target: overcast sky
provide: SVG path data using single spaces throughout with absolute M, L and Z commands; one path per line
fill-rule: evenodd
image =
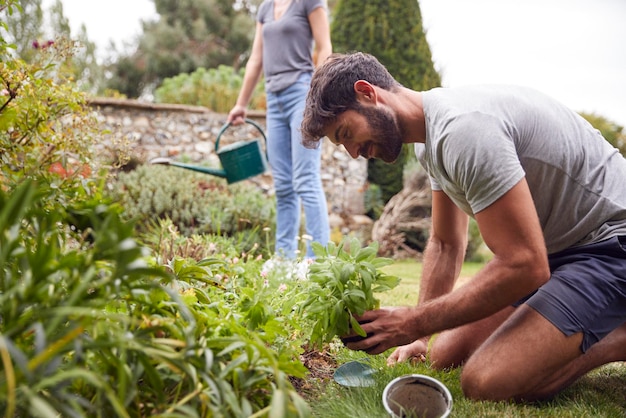
M 506 83 L 530 86 L 553 96 L 575 110 L 600 114 L 626 127 L 626 0 L 419 0 L 424 24 L 436 67 L 442 75 L 444 87 L 469 84 L 492 83 Z M 121 46 L 122 41 L 131 40 L 140 33 L 140 20 L 155 18 L 155 9 L 152 0 L 63 0 L 65 14 L 76 32 L 82 23 L 86 25 L 89 38 L 104 52 L 111 39 Z M 44 0 L 44 5 L 50 5 L 53 0 Z

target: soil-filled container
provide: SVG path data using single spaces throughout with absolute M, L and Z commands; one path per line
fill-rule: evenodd
M 425 375 L 415 374 L 398 377 L 390 382 L 385 388 L 383 394 L 383 403 L 386 410 L 391 417 L 398 418 L 410 417 L 423 418 L 441 418 L 448 417 L 452 409 L 452 398 L 451 394 L 445 385 L 434 378 Z

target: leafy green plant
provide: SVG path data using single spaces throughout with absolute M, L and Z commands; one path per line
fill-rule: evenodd
M 65 212 L 45 210 L 47 187 L 25 181 L 10 194 L 0 191 L 0 357 L 3 371 L 0 375 L 0 403 L 7 417 L 22 416 L 221 416 L 225 417 L 272 416 L 309 416 L 308 406 L 293 389 L 289 376 L 303 377 L 306 371 L 298 360 L 300 342 L 293 338 L 294 324 L 284 317 L 279 298 L 272 297 L 277 285 L 267 286 L 260 273 L 262 260 L 257 257 L 209 258 L 194 263 L 175 258 L 168 265 L 169 272 L 152 262 L 148 252 L 133 239 L 134 226 L 120 217 L 120 208 L 97 198 L 81 207 L 75 206 L 67 219 Z M 75 233 L 68 231 L 68 219 L 81 226 Z
M 365 334 L 355 317 L 362 315 L 365 311 L 378 308 L 380 303 L 373 293 L 390 290 L 399 284 L 400 278 L 383 273 L 381 268 L 392 263 L 392 259 L 377 257 L 378 246 L 375 242 L 365 247 L 355 238 L 346 238 L 339 246 L 331 242 L 326 248 L 317 243 L 312 244 L 317 259 L 309 268 L 309 278 L 313 285 L 306 288 L 307 297 L 298 309 L 304 318 L 312 322 L 310 341 L 315 347 L 330 342 L 336 336 L 344 336 L 353 331 L 364 338 Z
M 304 375 L 303 367 L 297 360 L 298 346 L 275 305 L 264 306 L 256 294 L 272 299 L 259 273 L 260 261 L 248 256 L 244 264 L 234 257 L 208 258 L 196 264 L 176 261 L 166 267 L 135 239 L 135 224 L 122 214 L 122 207 L 103 194 L 106 180 L 86 169 L 95 140 L 80 94 L 76 94 L 71 82 L 59 80 L 62 68 L 55 65 L 55 54 L 68 51 L 54 47 L 46 49 L 50 62 L 30 65 L 4 56 L 7 46 L 0 37 L 0 83 L 0 281 L 0 405 L 5 417 L 35 416 L 40 417 L 135 417 L 152 416 L 201 417 L 309 416 L 308 407 L 291 386 L 289 377 Z M 0 13 L 6 3 L 0 0 Z
M 97 121 L 86 105 L 86 96 L 76 91 L 68 79 L 63 64 L 72 53 L 73 43 L 61 40 L 38 52 L 37 58 L 30 64 L 18 59 L 13 59 L 5 52 L 0 38 L 0 187 L 10 190 L 26 179 L 35 178 L 50 185 L 50 193 L 45 195 L 51 206 L 62 208 L 92 192 L 97 184 L 92 181 L 98 170 L 99 162 L 93 159 L 93 143 L 96 133 Z

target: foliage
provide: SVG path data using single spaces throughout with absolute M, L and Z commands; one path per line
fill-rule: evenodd
M 104 196 L 105 178 L 98 178 L 90 152 L 94 147 L 93 120 L 85 110 L 84 99 L 65 78 L 63 59 L 72 50 L 54 42 L 33 65 L 4 54 L 0 69 L 3 99 L 0 103 L 0 170 L 0 362 L 0 404 L 6 417 L 29 416 L 220 416 L 224 417 L 273 416 L 308 416 L 308 408 L 293 389 L 288 377 L 304 375 L 303 368 L 297 358 L 298 344 L 291 346 L 291 337 L 280 338 L 282 330 L 268 315 L 259 316 L 259 304 L 254 302 L 256 284 L 262 282 L 256 259 L 242 266 L 233 260 L 205 260 L 196 264 L 176 259 L 168 261 L 169 271 L 155 262 L 146 249 L 134 240 L 135 225 L 122 215 L 122 207 Z M 230 287 L 217 281 L 219 277 L 230 280 Z M 204 288 L 219 289 L 220 295 L 209 293 Z M 0 50 L 4 52 L 9 46 L 3 41 Z
M 614 122 L 613 122 L 606 118 L 596 114 L 581 113 L 581 116 L 585 118 L 594 128 L 598 129 L 606 140 L 612 145 L 619 150 L 622 155 L 626 157 L 626 132 L 623 127 Z
M 375 183 L 368 183 L 364 193 L 364 209 L 366 215 L 374 220 L 378 220 L 383 212 L 384 211 L 385 203 L 382 198 L 381 187 Z
M 63 63 L 64 69 L 82 91 L 94 93 L 102 88 L 105 76 L 103 67 L 98 64 L 96 57 L 96 46 L 88 37 L 84 24 L 75 38 L 72 36 L 69 21 L 64 15 L 62 1 L 56 0 L 45 14 L 40 0 L 20 0 L 20 7 L 6 16 L 7 26 L 3 31 L 0 27 L 0 33 L 4 33 L 6 41 L 15 45 L 11 55 L 32 64 L 40 59 L 41 51 L 55 44 L 61 44 L 70 45 L 73 50 L 71 54 L 67 54 Z
M 401 84 L 415 90 L 427 90 L 441 85 L 441 77 L 434 68 L 431 52 L 424 32 L 419 4 L 417 0 L 378 0 L 365 2 L 358 0 L 338 0 L 331 26 L 331 35 L 333 42 L 333 49 L 338 52 L 359 51 L 369 53 L 377 57 L 380 61 Z M 397 193 L 401 190 L 403 185 L 402 174 L 408 151 L 405 146 L 400 158 L 393 165 L 380 160 L 368 160 L 368 180 L 380 186 L 384 205 Z
M 176 258 L 199 260 L 207 258 L 220 256 L 226 258 L 232 258 L 241 256 L 241 252 L 244 246 L 233 237 L 208 234 L 193 234 L 188 236 L 181 234 L 176 225 L 168 218 L 164 218 L 151 223 L 146 231 L 140 234 L 139 238 L 145 245 L 151 249 L 156 259 L 159 264 L 165 264 L 168 260 L 172 260 Z M 252 246 L 251 252 L 256 252 L 260 246 L 258 244 Z
M 41 39 L 42 34 L 43 11 L 41 5 L 42 0 L 23 0 L 14 2 L 20 6 L 8 11 L 8 12 L 2 20 L 6 22 L 6 26 L 1 32 L 6 42 L 14 46 L 12 53 L 27 61 L 36 55 L 36 51 L 33 47 L 33 42 Z
M 221 65 L 228 65 L 238 69 L 244 62 L 249 49 L 254 31 L 254 20 L 252 16 L 256 1 L 202 0 L 154 0 L 159 19 L 153 22 L 143 22 L 143 33 L 134 52 L 120 55 L 118 63 L 110 68 L 113 74 L 108 87 L 121 92 L 129 97 L 139 97 L 144 91 L 160 84 L 163 79 L 183 73 L 190 73 L 199 68 L 215 68 Z
M 424 31 L 419 3 L 414 0 L 396 0 L 390 1 L 376 0 L 365 3 L 357 0 L 338 0 L 331 28 L 334 49 L 339 53 L 354 50 L 369 53 L 377 57 L 380 61 L 401 84 L 415 90 L 425 90 L 441 85 L 440 75 L 435 71 L 431 53 Z
M 260 313 L 254 300 L 261 277 L 253 274 L 254 263 L 242 268 L 232 260 L 207 259 L 191 265 L 180 258 L 169 263 L 170 273 L 157 266 L 150 267 L 146 249 L 139 246 L 132 237 L 133 225 L 120 218 L 119 207 L 91 201 L 78 211 L 90 220 L 89 233 L 78 236 L 62 228 L 64 221 L 59 212 L 44 210 L 38 197 L 51 191 L 47 186 L 37 187 L 27 180 L 10 194 L 0 192 L 0 311 L 0 353 L 4 372 L 0 377 L 0 405 L 5 406 L 6 416 L 140 416 L 166 414 L 181 416 L 222 416 L 245 417 L 263 410 L 279 416 L 307 416 L 308 408 L 291 387 L 287 376 L 302 376 L 304 372 L 286 335 L 282 340 L 280 322 Z M 260 278 L 249 281 L 245 277 Z
M 245 249 L 249 249 L 254 243 L 263 242 L 261 235 L 264 228 L 274 229 L 275 215 L 275 205 L 273 199 L 268 199 L 256 186 L 243 182 L 228 185 L 224 179 L 175 167 L 143 165 L 130 172 L 118 174 L 111 193 L 123 204 L 127 217 L 137 220 L 140 231 L 145 231 L 153 221 L 160 219 L 170 219 L 183 235 L 208 234 L 237 237 Z
M 367 178 L 369 183 L 377 186 L 379 192 L 380 198 L 378 205 L 373 205 L 371 211 L 367 213 L 373 219 L 377 219 L 376 214 L 380 216 L 385 206 L 393 196 L 402 190 L 404 182 L 403 172 L 410 152 L 413 148 L 412 144 L 403 144 L 401 152 L 397 160 L 393 163 L 388 163 L 379 159 L 368 159 L 367 164 L 368 174 Z
M 244 68 L 236 71 L 230 66 L 221 65 L 212 69 L 199 68 L 191 74 L 180 74 L 174 77 L 165 79 L 160 87 L 155 90 L 155 103 L 176 103 L 203 106 L 219 113 L 227 113 L 235 103 L 243 82 Z M 262 82 L 257 84 L 255 92 L 250 103 L 250 108 L 263 111 L 266 107 L 265 102 L 264 83 Z
M 61 209 L 71 207 L 73 202 L 93 193 L 95 184 L 91 178 L 98 168 L 98 164 L 93 158 L 90 145 L 96 133 L 94 117 L 88 112 L 84 95 L 74 90 L 67 80 L 63 65 L 72 50 L 71 45 L 59 41 L 42 50 L 32 64 L 6 56 L 0 64 L 0 82 L 2 86 L 0 92 L 0 188 L 11 190 L 27 178 L 36 178 L 49 185 L 54 192 L 46 196 L 48 203 Z
M 365 333 L 355 318 L 366 311 L 379 307 L 379 301 L 374 297 L 374 293 L 390 290 L 400 283 L 397 277 L 388 275 L 379 269 L 391 263 L 390 259 L 377 257 L 377 244 L 373 243 L 363 249 L 357 238 L 346 239 L 338 246 L 331 242 L 326 248 L 317 243 L 311 243 L 317 259 L 309 268 L 309 276 L 312 286 L 306 289 L 307 298 L 298 308 L 304 319 L 313 322 L 309 338 L 312 345 L 320 347 L 337 336 L 347 336 L 352 330 L 360 336 L 364 337 Z

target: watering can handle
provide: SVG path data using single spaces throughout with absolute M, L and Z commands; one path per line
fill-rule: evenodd
M 231 124 L 230 122 L 225 123 L 217 135 L 217 138 L 215 144 L 215 152 L 217 153 L 219 145 L 219 142 L 222 135 Z M 259 124 L 250 119 L 245 119 L 245 122 L 252 125 L 257 128 L 263 137 L 265 142 L 267 142 L 267 139 L 263 130 Z

